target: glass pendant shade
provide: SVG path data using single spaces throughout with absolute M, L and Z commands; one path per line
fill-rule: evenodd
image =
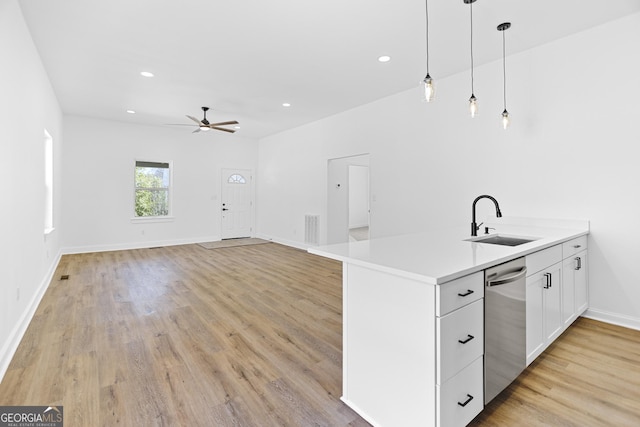
M 472 5 L 477 0 L 463 0 L 464 3 L 469 5 L 470 9 L 470 55 L 471 63 L 470 61 L 471 69 L 470 67 L 471 75 L 471 91 L 472 93 L 469 99 L 469 109 L 472 119 L 477 115 L 478 109 L 477 99 L 474 94 L 474 68 L 473 45 L 473 10 Z
M 504 109 L 501 115 L 501 121 L 502 125 L 505 130 L 509 127 L 510 123 L 510 118 L 509 114 L 507 110 L 507 96 L 506 87 L 507 89 L 506 80 L 506 56 L 505 31 L 509 29 L 511 25 L 511 22 L 506 22 L 497 26 L 497 30 L 502 33 L 502 45 L 503 67 L 503 95 Z
M 429 73 L 429 17 L 428 0 L 425 0 L 425 4 L 426 38 L 426 75 L 421 83 L 423 90 L 423 97 L 426 102 L 430 102 L 434 99 L 435 91 L 434 82 Z
M 431 102 L 434 98 L 435 93 L 435 89 L 433 80 L 428 73 L 425 78 L 422 83 L 423 83 L 424 89 L 424 98 L 427 102 Z
M 509 127 L 510 123 L 510 117 L 508 111 L 505 109 L 502 114 L 502 120 L 501 118 L 503 129 L 505 129 L 505 130 Z
M 469 100 L 469 110 L 472 118 L 474 118 L 476 115 L 478 111 L 478 105 L 476 97 L 472 94 Z

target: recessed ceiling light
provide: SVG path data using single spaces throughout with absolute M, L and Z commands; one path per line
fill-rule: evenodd
M 127 113 L 131 114 L 135 114 L 137 113 L 133 110 L 126 110 Z
M 387 55 L 383 55 L 383 56 L 378 57 L 378 61 L 383 63 L 388 62 L 391 60 L 391 57 Z
M 291 105 L 290 103 L 286 102 L 281 105 L 284 107 L 290 107 Z
M 154 74 L 150 72 L 146 71 L 142 71 L 140 74 L 145 77 L 154 77 Z

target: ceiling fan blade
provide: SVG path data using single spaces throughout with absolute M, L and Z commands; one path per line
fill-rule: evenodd
M 200 128 L 198 127 L 197 129 L 192 132 L 193 133 L 199 133 L 200 132 Z
M 235 133 L 235 130 L 227 129 L 219 127 L 214 126 L 210 126 L 211 129 L 213 129 L 227 132 L 231 133 Z
M 189 126 L 191 127 L 195 125 L 190 124 L 166 124 L 164 125 L 179 126 Z
M 210 126 L 218 126 L 227 125 L 238 124 L 238 122 L 234 120 L 233 121 L 229 121 L 216 123 L 211 123 Z
M 199 125 L 201 124 L 200 120 L 199 120 L 192 116 L 188 115 L 185 116 L 190 119 Z

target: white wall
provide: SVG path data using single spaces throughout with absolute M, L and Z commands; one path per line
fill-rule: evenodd
M 590 252 L 590 315 L 640 328 L 640 274 L 635 267 L 640 228 L 636 226 L 640 212 L 640 168 L 636 165 L 640 131 L 637 122 L 640 111 L 640 50 L 635 47 L 640 39 L 640 14 L 636 14 L 507 58 L 509 110 L 512 116 L 512 127 L 505 132 L 499 124 L 502 110 L 502 60 L 475 69 L 475 92 L 480 104 L 479 116 L 472 120 L 468 115 L 467 102 L 470 95 L 469 72 L 437 80 L 437 100 L 430 104 L 420 102 L 416 88 L 302 127 L 262 139 L 259 145 L 258 208 L 258 231 L 264 236 L 287 242 L 302 243 L 301 228 L 306 211 L 321 212 L 321 232 L 326 242 L 327 159 L 370 152 L 371 218 L 372 238 L 432 228 L 466 225 L 471 222 L 471 203 L 477 195 L 488 193 L 498 198 L 504 215 L 556 218 L 582 218 L 591 219 Z M 491 213 L 492 204 L 478 203 L 479 218 Z
M 367 227 L 369 223 L 369 166 L 349 165 L 349 228 Z
M 2 195 L 0 213 L 0 270 L 3 276 L 0 282 L 0 377 L 1 379 L 14 352 L 49 281 L 59 258 L 62 213 L 61 208 L 61 185 L 62 115 L 55 96 L 25 23 L 17 1 L 2 0 L 0 4 L 0 55 L 2 62 L 0 69 L 0 180 L 2 187 Z M 54 225 L 56 229 L 45 238 L 44 230 L 45 197 L 44 178 L 44 128 L 53 136 L 54 152 Z
M 65 116 L 64 178 L 65 186 L 64 206 L 66 211 L 64 245 L 65 252 L 79 252 L 176 244 L 220 240 L 220 214 L 221 168 L 256 169 L 257 141 L 236 134 L 230 135 L 214 131 L 193 135 L 190 129 L 155 126 L 145 126 L 73 116 Z M 133 192 L 134 164 L 136 160 L 173 161 L 172 214 L 174 221 L 154 223 L 133 223 Z

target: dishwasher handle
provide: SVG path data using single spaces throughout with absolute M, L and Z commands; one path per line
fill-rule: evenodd
M 502 285 L 512 283 L 523 278 L 526 274 L 527 270 L 526 266 L 520 269 L 513 271 L 506 272 L 500 276 L 492 277 L 491 279 L 487 278 L 487 287 Z

